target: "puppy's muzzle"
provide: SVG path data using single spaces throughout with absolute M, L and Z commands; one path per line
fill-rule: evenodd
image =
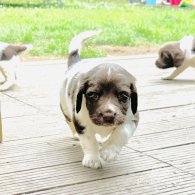
M 159 67 L 161 66 L 161 64 L 159 60 L 156 60 L 155 63 L 156 66 Z
M 114 124 L 115 119 L 116 115 L 116 113 L 110 110 L 107 111 L 103 113 L 100 113 L 100 117 L 102 117 L 104 125 L 105 124 L 110 124 L 110 125 Z
M 165 69 L 165 65 L 159 60 L 157 60 L 156 59 L 155 64 L 158 68 Z

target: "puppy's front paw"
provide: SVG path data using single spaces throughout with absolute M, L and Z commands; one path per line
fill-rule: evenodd
M 110 146 L 108 147 L 103 147 L 100 151 L 100 155 L 103 160 L 109 162 L 116 160 L 119 154 L 121 149 L 120 149 L 115 146 Z
M 169 76 L 168 77 L 164 77 L 161 79 L 166 80 L 172 80 L 173 78 Z
M 75 140 L 79 140 L 78 134 L 76 133 L 75 132 L 72 136 L 73 139 Z
M 100 157 L 91 155 L 85 155 L 83 159 L 82 164 L 83 166 L 95 169 L 102 168 L 103 168 L 104 161 L 103 163 L 103 161 Z

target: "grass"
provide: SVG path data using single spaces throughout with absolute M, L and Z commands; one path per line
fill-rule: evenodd
M 83 54 L 85 57 L 104 56 L 105 52 L 97 49 L 92 46 L 96 45 L 100 45 L 141 46 L 149 46 L 161 44 L 167 41 L 180 39 L 183 36 L 189 34 L 194 34 L 195 30 L 194 20 L 195 16 L 194 9 L 182 8 L 154 7 L 140 6 L 130 6 L 128 1 L 116 1 L 112 0 L 106 1 L 101 1 L 88 0 L 76 1 L 66 0 L 63 5 L 57 5 L 55 1 L 51 1 L 51 4 L 42 4 L 43 1 L 37 0 L 32 3 L 30 1 L 24 0 L 9 1 L 3 0 L 0 10 L 0 40 L 5 42 L 14 43 L 31 43 L 35 46 L 30 54 L 37 56 L 66 56 L 69 42 L 73 36 L 82 31 L 94 29 L 101 29 L 102 33 L 98 37 L 87 42 L 88 47 L 85 47 Z

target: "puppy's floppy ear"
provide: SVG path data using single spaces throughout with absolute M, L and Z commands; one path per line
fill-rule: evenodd
M 81 109 L 82 102 L 83 94 L 83 89 L 80 89 L 77 95 L 76 100 L 76 111 L 78 114 Z
M 76 111 L 78 114 L 81 109 L 83 96 L 86 92 L 88 83 L 87 82 L 83 83 L 85 82 L 81 82 L 80 88 L 77 94 L 76 99 Z
M 181 48 L 179 44 L 174 44 L 168 51 L 170 52 L 173 62 L 173 66 L 176 67 L 177 67 L 181 66 L 183 62 L 185 57 L 185 53 L 184 52 Z
M 173 57 L 170 52 L 167 51 L 167 52 L 162 53 L 163 59 L 165 63 L 168 67 L 174 67 L 174 61 Z
M 131 95 L 130 93 L 131 100 L 131 104 L 132 114 L 133 112 L 134 116 L 137 111 L 138 103 L 138 99 L 137 90 L 135 86 L 135 84 L 131 84 L 130 88 L 131 90 Z
M 177 67 L 181 66 L 181 65 L 183 62 L 185 57 L 183 51 L 179 49 L 175 51 L 174 51 L 172 55 L 173 55 L 174 66 Z

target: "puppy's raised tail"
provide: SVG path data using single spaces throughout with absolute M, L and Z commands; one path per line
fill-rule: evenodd
M 80 51 L 82 47 L 82 44 L 85 40 L 94 36 L 96 36 L 102 31 L 98 30 L 94 31 L 93 30 L 91 31 L 86 31 L 81 33 L 77 35 L 72 39 L 70 44 L 69 47 L 68 63 L 68 67 L 69 67 L 74 64 L 78 62 L 79 60 L 80 62 Z

